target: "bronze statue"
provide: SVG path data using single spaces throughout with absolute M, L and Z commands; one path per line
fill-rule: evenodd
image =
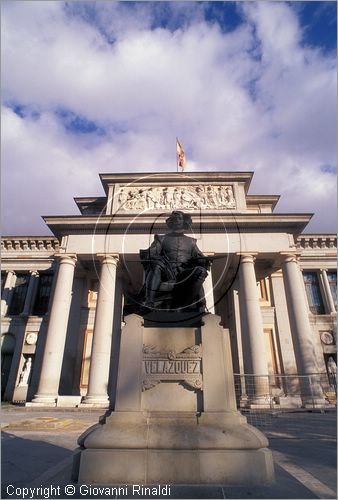
M 195 239 L 185 235 L 184 230 L 189 229 L 192 223 L 191 216 L 180 211 L 173 211 L 166 222 L 170 231 L 164 235 L 155 235 L 153 243 L 147 250 L 140 250 L 140 258 L 145 271 L 144 302 L 143 306 L 144 310 L 160 309 L 189 310 L 204 312 L 205 308 L 205 302 L 202 287 L 203 282 L 207 276 L 210 263 L 209 259 L 203 255 L 197 246 Z

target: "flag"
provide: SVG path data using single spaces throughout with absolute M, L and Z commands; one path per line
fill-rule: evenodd
M 176 139 L 176 149 L 178 162 L 178 166 L 181 167 L 182 171 L 184 170 L 185 165 L 186 161 L 185 157 L 185 153 L 178 139 Z

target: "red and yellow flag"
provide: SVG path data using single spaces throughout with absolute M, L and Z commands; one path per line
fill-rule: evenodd
M 183 172 L 186 162 L 185 153 L 182 146 L 177 138 L 176 139 L 176 148 L 178 165 L 182 170 Z

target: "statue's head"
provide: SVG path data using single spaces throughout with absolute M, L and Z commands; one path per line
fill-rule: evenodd
M 166 223 L 169 229 L 174 230 L 179 230 L 188 229 L 190 228 L 192 224 L 192 220 L 190 215 L 185 213 L 181 211 L 173 211 L 170 216 L 166 219 Z

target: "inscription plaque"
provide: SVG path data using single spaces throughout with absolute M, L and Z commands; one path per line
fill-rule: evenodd
M 144 346 L 143 347 L 142 374 L 142 390 L 144 391 L 153 387 L 163 381 L 179 381 L 184 383 L 194 389 L 202 389 L 202 374 L 201 365 L 202 353 L 200 345 L 195 345 L 186 349 L 179 353 L 174 351 L 162 352 L 157 350 L 155 346 Z

